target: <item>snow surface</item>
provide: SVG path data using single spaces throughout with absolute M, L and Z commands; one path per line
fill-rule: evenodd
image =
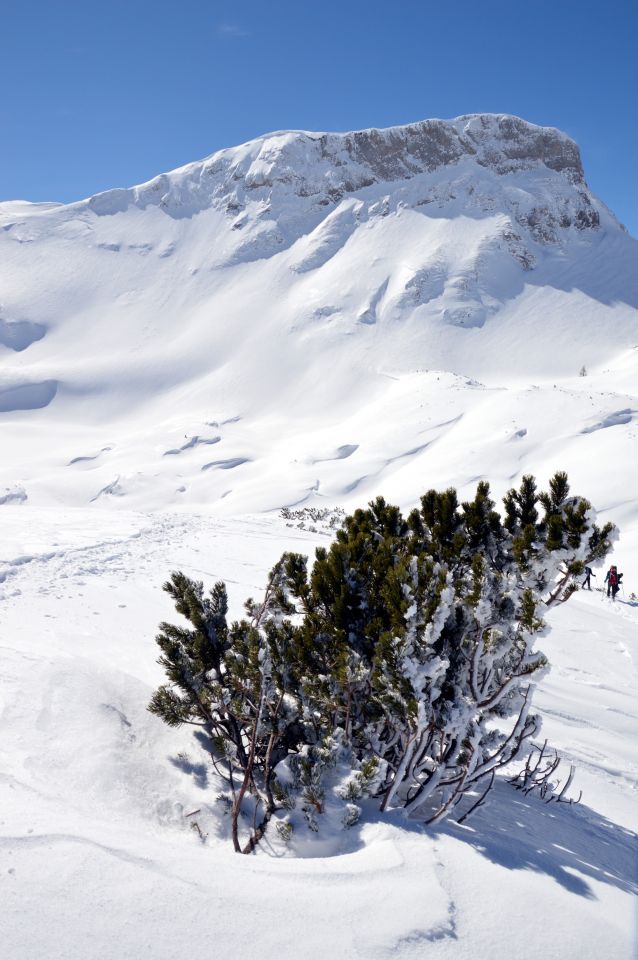
M 244 957 L 483 958 L 500 951 L 521 958 L 630 958 L 636 947 L 636 741 L 638 544 L 638 245 L 585 186 L 577 146 L 560 132 L 488 115 L 343 135 L 283 131 L 223 152 L 130 190 L 114 190 L 74 205 L 0 203 L 0 646 L 0 792 L 0 934 L 9 960 L 172 958 L 187 951 Z M 233 855 L 213 775 L 189 731 L 167 729 L 144 708 L 161 677 L 153 637 L 160 620 L 175 616 L 160 586 L 172 569 L 228 585 L 234 615 L 262 589 L 266 572 L 284 548 L 311 553 L 327 536 L 287 526 L 277 511 L 285 505 L 357 507 L 379 493 L 407 508 L 429 487 L 456 486 L 464 497 L 485 477 L 498 497 L 530 471 L 544 483 L 556 469 L 567 469 L 573 486 L 621 529 L 615 560 L 625 572 L 625 595 L 613 606 L 599 593 L 580 593 L 552 615 L 553 632 L 542 644 L 554 667 L 536 694 L 549 743 L 577 767 L 578 808 L 547 806 L 500 783 L 491 804 L 466 823 L 429 830 L 373 815 L 319 848 L 290 850 L 271 836 L 253 858 Z M 206 843 L 190 828 L 193 809 Z
M 153 688 L 162 679 L 153 638 L 159 620 L 175 614 L 159 586 L 174 567 L 211 583 L 223 576 L 228 582 L 233 615 L 240 615 L 242 599 L 262 588 L 266 571 L 284 548 L 308 551 L 327 537 L 288 527 L 279 517 L 212 518 L 199 515 L 148 516 L 77 508 L 65 512 L 9 506 L 4 513 L 12 561 L 4 565 L 0 596 L 3 613 L 1 892 L 4 956 L 11 958 L 172 958 L 192 947 L 221 955 L 277 957 L 484 957 L 499 949 L 521 958 L 630 958 L 636 888 L 635 798 L 638 770 L 635 752 L 638 606 L 580 594 L 552 616 L 556 627 L 543 644 L 555 667 L 536 696 L 552 746 L 578 765 L 575 787 L 585 794 L 579 807 L 555 807 L 500 785 L 487 812 L 480 811 L 461 828 L 451 823 L 427 832 L 393 814 L 382 821 L 377 815 L 337 837 L 330 856 L 291 859 L 273 834 L 254 858 L 232 853 L 207 757 L 187 730 L 172 731 L 144 710 Z M 193 810 L 207 840 L 203 844 L 189 827 Z

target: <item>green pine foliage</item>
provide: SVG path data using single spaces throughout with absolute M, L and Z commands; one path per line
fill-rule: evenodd
M 474 499 L 460 504 L 455 490 L 428 491 L 407 519 L 381 497 L 346 518 L 329 548 L 318 548 L 312 567 L 302 555 L 285 553 L 270 574 L 262 603 L 246 602 L 246 619 L 228 625 L 225 585 L 218 582 L 206 596 L 202 585 L 176 572 L 165 586 L 189 627 L 161 624 L 157 641 L 168 682 L 154 693 L 148 708 L 170 725 L 199 724 L 208 733 L 212 759 L 233 795 L 233 841 L 237 850 L 251 851 L 276 811 L 286 811 L 282 829 L 291 837 L 296 807 L 312 830 L 318 830 L 324 810 L 325 781 L 341 763 L 351 771 L 339 791 L 344 801 L 374 796 L 382 809 L 397 805 L 430 823 L 447 815 L 468 795 L 478 791 L 519 754 L 538 729 L 540 719 L 531 712 L 532 685 L 548 662 L 534 643 L 546 628 L 542 611 L 567 599 L 583 566 L 603 559 L 611 548 L 613 526 L 597 527 L 589 501 L 570 495 L 567 475 L 557 472 L 545 493 L 538 493 L 534 477 L 527 476 L 504 497 L 504 518 L 496 511 L 487 482 L 479 482 Z M 239 841 L 239 816 L 249 797 L 253 805 L 255 829 L 244 848 Z M 355 823 L 358 814 L 350 801 L 342 823 Z

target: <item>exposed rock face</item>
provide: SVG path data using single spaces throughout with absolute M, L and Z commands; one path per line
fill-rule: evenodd
M 157 207 L 174 220 L 188 219 L 206 210 L 222 213 L 231 239 L 215 239 L 212 262 L 221 265 L 268 259 L 312 234 L 311 246 L 296 261 L 293 268 L 302 274 L 327 262 L 360 224 L 396 213 L 403 208 L 420 209 L 428 218 L 504 215 L 503 246 L 524 270 L 533 269 L 537 259 L 533 245 L 560 245 L 570 233 L 596 230 L 600 223 L 599 205 L 586 186 L 578 146 L 559 130 L 533 125 L 511 115 L 467 115 L 451 120 L 428 120 L 403 126 L 346 133 L 275 132 L 213 155 L 137 187 L 106 192 L 67 209 L 88 208 L 99 216 L 119 214 L 131 207 Z
M 348 153 L 357 163 L 368 165 L 375 177 L 382 180 L 405 179 L 423 172 L 431 172 L 444 165 L 455 163 L 464 156 L 472 156 L 482 166 L 491 168 L 501 174 L 542 164 L 552 170 L 568 173 L 574 183 L 583 179 L 583 173 L 578 146 L 558 130 L 534 126 L 516 117 L 492 115 L 467 115 L 451 121 L 429 120 L 387 130 L 368 130 L 344 135 L 342 141 Z M 321 139 L 325 142 L 325 155 L 337 155 L 341 139 L 334 134 Z
M 478 162 L 486 166 L 492 166 L 499 173 L 505 173 L 523 166 L 541 163 L 552 170 L 567 172 L 575 182 L 582 180 L 583 173 L 579 149 L 575 142 L 554 128 L 539 127 L 512 116 L 476 115 L 459 119 L 467 122 L 467 136 L 477 144 L 477 153 L 481 153 L 478 145 L 483 145 L 483 155 L 478 157 Z
M 130 190 L 111 190 L 86 201 L 96 214 L 119 213 L 133 203 L 138 206 L 159 205 L 171 216 L 182 217 L 223 201 L 228 214 L 234 217 L 243 212 L 248 200 L 259 200 L 264 215 L 284 195 L 308 199 L 312 206 L 326 207 L 338 203 L 343 197 L 377 184 L 407 181 L 448 168 L 450 181 L 478 167 L 502 177 L 519 172 L 536 171 L 559 174 L 563 182 L 582 190 L 583 213 L 570 212 L 569 221 L 579 227 L 596 226 L 596 217 L 591 215 L 578 146 L 559 130 L 534 125 L 508 115 L 470 115 L 447 121 L 431 120 L 381 130 L 371 129 L 346 134 L 317 134 L 297 131 L 272 133 L 235 148 L 222 150 L 203 161 L 189 165 Z M 286 219 L 286 210 L 277 210 L 278 219 Z
M 318 191 L 317 172 L 330 181 L 334 191 L 351 192 L 381 181 L 400 181 L 456 164 L 464 158 L 471 158 L 479 165 L 500 175 L 542 167 L 564 174 L 571 183 L 583 182 L 583 170 L 577 145 L 558 130 L 536 126 L 513 116 L 470 115 L 448 121 L 430 120 L 381 130 L 371 129 L 345 134 L 276 133 L 252 142 L 233 151 L 222 151 L 205 162 L 205 168 L 212 176 L 224 171 L 235 181 L 244 180 L 248 187 L 272 186 L 276 182 L 297 184 L 297 195 L 308 196 Z

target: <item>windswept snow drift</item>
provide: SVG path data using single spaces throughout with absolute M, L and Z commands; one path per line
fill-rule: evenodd
M 629 958 L 632 947 L 631 897 L 637 891 L 635 822 L 636 648 L 638 557 L 638 245 L 586 187 L 577 146 L 560 132 L 505 116 L 484 115 L 348 134 L 274 133 L 132 188 L 113 190 L 73 205 L 0 203 L 0 608 L 2 612 L 0 893 L 3 945 L 11 959 L 171 960 L 186 949 L 247 957 L 420 958 L 468 960 L 506 950 L 523 960 Z M 254 859 L 233 856 L 213 774 L 189 730 L 170 731 L 144 709 L 161 676 L 152 639 L 159 620 L 175 616 L 160 586 L 174 568 L 206 581 L 227 580 L 235 616 L 284 548 L 310 552 L 327 538 L 286 526 L 275 511 L 283 505 L 358 506 L 379 493 L 402 506 L 412 505 L 428 487 L 456 486 L 464 497 L 483 478 L 498 497 L 528 471 L 544 482 L 557 469 L 568 469 L 573 487 L 622 528 L 616 558 L 625 573 L 626 594 L 614 608 L 599 594 L 579 595 L 552 616 L 554 631 L 544 647 L 555 667 L 536 697 L 551 744 L 575 765 L 584 803 L 575 809 L 545 805 L 500 783 L 491 806 L 461 828 L 449 824 L 427 834 L 398 820 L 375 818 L 331 838 L 321 857 L 293 859 L 273 835 Z M 209 836 L 203 845 L 190 823 Z

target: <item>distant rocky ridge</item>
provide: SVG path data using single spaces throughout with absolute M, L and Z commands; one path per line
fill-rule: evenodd
M 235 148 L 222 149 L 202 162 L 190 164 L 171 174 L 163 175 L 130 190 L 107 191 L 89 201 L 94 209 L 108 198 L 125 197 L 141 204 L 179 199 L 179 192 L 170 195 L 171 180 L 179 173 L 204 185 L 210 177 L 228 187 L 241 181 L 248 189 L 273 187 L 276 183 L 294 185 L 297 196 L 306 197 L 325 192 L 333 200 L 377 182 L 404 180 L 454 164 L 467 157 L 501 175 L 542 166 L 562 174 L 574 185 L 585 181 L 578 145 L 557 129 L 537 126 L 510 115 L 476 114 L 449 120 L 433 119 L 385 129 L 369 129 L 344 134 L 289 131 L 268 134 Z
M 509 115 L 477 114 L 449 120 L 426 120 L 408 125 L 346 133 L 276 132 L 219 152 L 134 188 L 110 190 L 80 203 L 99 215 L 112 215 L 134 206 L 144 209 L 155 205 L 177 220 L 213 207 L 224 211 L 233 231 L 252 226 L 247 243 L 239 243 L 227 263 L 265 258 L 287 248 L 308 230 L 308 216 L 318 224 L 349 195 L 360 196 L 367 208 L 358 212 L 359 220 L 369 212 L 378 213 L 379 187 L 387 184 L 395 194 L 401 183 L 418 182 L 421 193 L 403 198 L 409 206 L 445 207 L 452 201 L 465 203 L 469 211 L 490 212 L 498 208 L 510 214 L 514 230 L 505 229 L 515 247 L 522 245 L 518 227 L 528 230 L 532 239 L 546 245 L 559 242 L 563 229 L 594 230 L 600 226 L 600 211 L 585 182 L 579 149 L 575 142 L 557 129 L 538 126 Z M 515 256 L 526 269 L 534 263 L 533 252 L 518 251 Z
M 599 205 L 586 186 L 578 145 L 556 128 L 538 126 L 511 115 L 475 114 L 448 120 L 431 119 L 407 125 L 345 133 L 277 132 L 264 135 L 237 147 L 228 148 L 135 187 L 112 189 L 66 207 L 69 219 L 85 208 L 99 215 L 114 215 L 134 206 L 141 209 L 155 206 L 177 220 L 213 207 L 224 210 L 233 230 L 242 230 L 248 219 L 269 225 L 269 243 L 249 242 L 249 251 L 239 252 L 238 260 L 258 258 L 278 251 L 303 235 L 309 214 L 319 222 L 348 195 L 362 195 L 362 199 L 377 199 L 378 189 L 365 194 L 366 189 L 416 180 L 422 183 L 421 196 L 408 198 L 408 205 L 443 205 L 462 198 L 470 209 L 488 212 L 500 205 L 502 193 L 514 221 L 541 243 L 558 243 L 560 231 L 573 227 L 580 231 L 595 229 L 600 225 Z M 494 191 L 480 174 L 481 170 L 505 180 L 527 174 L 535 175 L 536 187 L 531 198 L 520 195 L 531 183 L 519 183 L 509 192 L 506 183 Z M 32 215 L 19 205 L 1 204 L 5 232 L 12 229 L 6 215 Z M 60 205 L 38 205 L 42 215 L 60 212 Z M 519 261 L 532 264 L 533 256 L 524 254 Z

